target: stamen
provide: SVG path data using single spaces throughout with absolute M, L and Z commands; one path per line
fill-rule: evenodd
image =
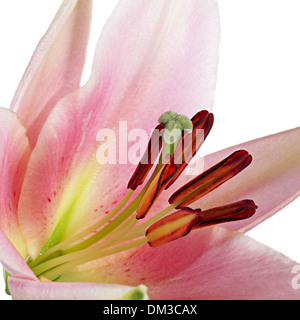
M 137 219 L 139 219 L 144 218 L 150 209 L 153 205 L 158 196 L 159 196 L 168 182 L 174 175 L 176 173 L 176 169 L 177 169 L 173 162 L 169 165 L 161 165 L 161 167 L 156 174 L 149 185 L 142 198 L 138 206 L 137 211 Z
M 176 206 L 180 203 L 180 201 L 168 206 L 161 211 L 155 214 L 155 215 L 148 219 L 144 221 L 136 227 L 123 238 L 123 242 L 124 241 L 141 237 L 145 235 L 145 229 L 147 228 L 170 213 L 170 212 L 174 210 Z
M 182 187 L 171 196 L 169 200 L 171 204 L 181 199 L 185 199 L 183 201 L 176 209 L 185 207 L 194 202 L 221 185 L 239 173 L 244 169 L 250 164 L 252 160 L 252 156 L 248 154 L 248 152 L 243 150 L 239 150 L 228 157 L 211 168 L 204 172 L 188 183 Z
M 108 236 L 110 234 L 114 231 L 125 221 L 131 216 L 136 209 L 136 207 L 140 200 L 143 194 L 139 194 L 123 211 L 110 222 L 100 230 L 96 233 L 87 239 L 81 242 L 70 249 L 65 251 L 65 253 L 69 253 L 78 251 L 89 247 Z
M 125 205 L 130 199 L 133 194 L 134 190 L 129 190 L 125 196 L 113 210 L 100 220 L 91 226 L 78 233 L 54 246 L 41 254 L 33 261 L 29 265 L 33 267 L 40 263 L 56 252 L 57 252 L 75 243 L 85 237 L 91 234 L 96 230 L 102 227 L 118 213 Z M 126 209 L 126 211 L 132 207 L 134 203 L 131 203 Z M 134 207 L 133 211 L 136 209 Z
M 200 209 L 193 209 L 185 207 L 174 213 L 167 216 L 156 222 L 147 229 L 146 236 L 148 239 L 148 244 L 152 247 L 159 246 L 175 240 L 188 234 L 192 230 L 193 230 L 225 222 L 235 221 L 250 218 L 256 211 L 257 207 L 253 200 L 243 200 L 224 206 L 218 207 L 204 211 Z
M 253 200 L 246 200 L 238 201 L 238 202 L 227 205 L 214 208 L 201 212 L 202 220 L 197 223 L 193 226 L 193 230 L 211 225 L 227 222 L 241 220 L 249 218 L 255 214 L 257 207 Z
M 195 210 L 188 208 L 182 208 L 182 209 L 172 214 L 167 216 L 153 224 L 152 226 L 148 228 L 146 232 L 146 236 L 148 240 L 148 244 L 152 247 L 156 247 L 167 243 L 175 240 L 188 234 L 192 229 L 194 225 L 201 222 L 202 219 L 200 214 L 201 210 L 199 209 Z
M 162 147 L 162 138 L 164 126 L 163 124 L 159 124 L 155 129 L 152 134 L 150 141 L 149 141 L 147 149 L 144 154 L 135 171 L 129 181 L 127 188 L 134 190 L 143 183 L 148 174 L 156 160 L 157 159 Z
M 98 259 L 111 255 L 131 249 L 137 247 L 141 246 L 147 242 L 147 238 L 143 238 L 122 245 L 101 251 L 98 250 L 97 245 L 93 247 L 89 248 L 84 252 L 78 252 L 74 254 L 78 254 L 78 258 L 74 260 L 71 260 L 52 269 L 44 273 L 43 274 L 43 278 L 44 277 L 53 281 L 59 277 L 63 273 L 79 265 Z
M 35 274 L 39 275 L 44 273 L 52 268 L 62 264 L 68 262 L 78 259 L 85 255 L 89 253 L 91 248 L 95 249 L 96 248 L 98 252 L 114 246 L 122 242 L 122 238 L 124 237 L 126 232 L 130 230 L 136 223 L 136 219 L 128 219 L 126 223 L 120 229 L 118 233 L 93 247 L 90 247 L 89 249 L 76 251 L 62 256 L 57 257 L 45 262 L 40 264 L 37 266 L 32 268 Z

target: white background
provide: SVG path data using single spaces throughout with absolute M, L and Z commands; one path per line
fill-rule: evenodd
M 208 153 L 259 137 L 299 126 L 300 106 L 300 0 L 219 0 L 222 29 L 218 81 L 214 111 L 216 119 L 215 125 L 203 152 Z M 14 92 L 37 43 L 50 23 L 61 2 L 60 0 L 0 0 L 0 106 L 9 108 Z M 300 262 L 300 199 L 298 199 L 283 210 L 247 234 Z M 88 80 L 95 45 L 103 26 L 118 0 L 95 0 L 92 30 L 87 66 L 84 75 L 84 80 Z M 0 299 L 11 299 L 3 292 L 3 282 L 0 280 Z

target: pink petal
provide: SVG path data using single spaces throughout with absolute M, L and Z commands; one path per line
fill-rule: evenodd
M 95 281 L 130 285 L 145 284 L 149 289 L 149 298 L 170 300 L 179 299 L 300 299 L 300 291 L 293 289 L 292 281 L 295 276 L 292 272 L 293 268 L 298 263 L 240 233 L 219 227 L 208 227 L 193 232 L 186 237 L 157 248 L 152 248 L 146 245 L 126 258 L 107 265 L 103 264 L 97 269 L 93 268 L 93 264 L 82 266 L 68 276 L 66 274 L 65 279 L 71 279 L 72 276 L 81 281 Z
M 149 289 L 149 297 L 159 299 L 235 299 L 239 300 L 254 299 L 294 299 L 299 300 L 300 296 L 300 291 L 293 288 L 292 281 L 295 276 L 292 272 L 293 267 L 298 264 L 281 254 L 267 247 L 240 233 L 232 232 L 225 228 L 217 227 L 211 230 L 205 230 L 198 240 L 202 245 L 199 249 L 201 252 L 195 262 L 175 277 L 162 282 Z
M 204 158 L 205 168 L 208 168 L 238 149 L 245 149 L 253 156 L 253 160 L 249 167 L 232 179 L 197 202 L 194 206 L 204 209 L 226 204 L 244 199 L 253 199 L 258 207 L 258 209 L 254 216 L 248 219 L 224 224 L 228 228 L 245 232 L 251 229 L 274 214 L 292 201 L 300 195 L 300 127 L 298 128 L 251 141 L 218 152 Z
M 6 109 L 0 108 L 0 161 L 1 165 L 0 178 L 0 228 L 6 235 L 9 239 L 16 247 L 23 256 L 26 254 L 26 250 L 23 237 L 20 232 L 17 215 L 19 197 L 29 157 L 31 152 L 28 139 L 26 135 L 26 131 L 17 117 L 16 114 Z
M 16 249 L 0 229 L 0 261 L 5 269 L 9 272 L 11 276 L 16 277 L 23 279 L 37 280 L 35 276 L 22 257 Z
M 135 288 L 133 287 L 125 286 L 114 284 L 81 283 L 71 283 L 49 282 L 44 282 L 34 281 L 12 278 L 8 277 L 8 285 L 13 299 L 16 300 L 120 300 L 118 299 L 127 300 L 147 300 L 146 288 L 141 285 Z
M 172 110 L 192 116 L 201 109 L 211 109 L 213 105 L 218 58 L 219 34 L 220 30 L 218 9 L 216 1 L 206 0 L 179 0 L 175 1 L 161 0 L 146 0 L 130 1 L 122 0 L 106 25 L 98 43 L 93 67 L 92 82 L 99 107 L 105 114 L 104 127 L 117 119 L 128 120 L 133 123 L 131 127 L 140 128 L 155 128 L 158 117 L 165 111 Z
M 127 191 L 127 184 L 136 164 L 128 164 L 126 143 L 127 135 L 119 132 L 119 120 L 127 121 L 127 130 L 143 128 L 150 135 L 161 113 L 171 109 L 192 114 L 203 105 L 211 107 L 213 99 L 218 51 L 219 29 L 218 10 L 215 1 L 200 0 L 178 1 L 173 5 L 168 1 L 139 1 L 122 1 L 105 28 L 100 40 L 96 55 L 92 78 L 86 86 L 61 100 L 56 106 L 46 121 L 30 160 L 20 201 L 19 217 L 22 230 L 27 242 L 30 255 L 35 257 L 52 234 L 60 220 L 65 219 L 69 225 L 63 234 L 64 238 L 89 224 L 114 207 Z M 96 140 L 98 131 L 107 128 L 113 130 L 118 141 L 116 157 L 117 164 L 99 165 L 96 160 L 97 150 L 100 145 Z M 79 179 L 86 176 L 89 181 L 83 189 Z M 86 194 L 80 201 L 76 200 L 85 189 Z M 60 208 L 72 207 L 76 201 L 76 206 L 69 210 Z M 125 164 L 120 166 L 119 160 Z
M 50 238 L 59 222 L 65 221 L 65 231 L 61 234 L 62 240 L 75 233 L 111 210 L 127 192 L 126 184 L 119 180 L 119 175 L 128 173 L 127 178 L 130 178 L 127 166 L 110 164 L 101 166 L 97 161 L 96 156 L 97 149 L 100 143 L 96 141 L 97 131 L 102 127 L 95 124 L 95 118 L 86 114 L 89 105 L 84 100 L 85 87 L 60 101 L 47 120 L 41 132 L 38 142 L 31 155 L 27 170 L 19 203 L 19 220 L 22 232 L 26 240 L 29 253 L 33 258 L 37 256 L 46 242 Z
M 37 47 L 22 79 L 11 105 L 11 109 L 17 112 L 22 122 L 27 129 L 31 145 L 34 146 L 40 131 L 47 117 L 58 100 L 65 95 L 79 87 L 82 71 L 84 64 L 87 41 L 89 32 L 91 13 L 91 0 L 65 0 L 59 10 L 51 25 Z

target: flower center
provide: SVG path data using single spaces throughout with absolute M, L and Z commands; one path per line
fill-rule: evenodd
M 170 111 L 163 114 L 159 119 L 159 124 L 153 132 L 145 152 L 135 171 L 129 181 L 127 194 L 112 211 L 95 224 L 67 239 L 58 243 L 49 240 L 39 256 L 35 260 L 27 262 L 37 276 L 53 281 L 58 280 L 62 274 L 79 265 L 137 247 L 147 243 L 152 247 L 159 246 L 184 236 L 194 230 L 213 224 L 249 218 L 255 213 L 257 207 L 252 200 L 245 200 L 204 211 L 187 207 L 243 170 L 251 163 L 252 158 L 247 151 L 239 150 L 208 170 L 202 173 L 175 192 L 170 198 L 164 209 L 145 219 L 162 192 L 174 184 L 196 153 L 212 128 L 213 122 L 213 115 L 206 111 L 199 112 L 191 119 Z M 143 185 L 152 168 L 153 171 L 141 191 L 133 198 L 138 186 Z

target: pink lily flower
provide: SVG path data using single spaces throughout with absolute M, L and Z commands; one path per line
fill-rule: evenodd
M 91 17 L 91 0 L 65 0 L 47 32 L 37 47 L 13 100 L 10 110 L 0 109 L 0 160 L 2 164 L 0 194 L 0 259 L 6 271 L 8 288 L 13 299 L 281 299 L 299 299 L 300 292 L 292 287 L 292 269 L 296 262 L 243 234 L 268 218 L 300 195 L 300 150 L 294 147 L 300 144 L 300 128 L 257 139 L 204 157 L 204 172 L 194 180 L 176 173 L 183 168 L 172 163 L 157 170 L 147 183 L 144 167 L 131 164 L 99 165 L 95 156 L 100 143 L 96 141 L 98 130 L 107 127 L 118 133 L 119 120 L 127 121 L 128 130 L 142 128 L 150 132 L 157 124 L 157 119 L 169 109 L 191 116 L 194 124 L 209 132 L 212 125 L 212 115 L 204 111 L 198 120 L 199 109 L 212 110 L 218 57 L 219 31 L 218 7 L 214 0 L 121 0 L 102 32 L 96 51 L 92 74 L 87 84 L 80 88 L 80 83 Z M 136 209 L 140 224 L 132 230 L 136 223 Z M 116 153 L 122 157 L 122 148 Z M 131 201 L 134 192 L 139 194 Z M 162 212 L 170 214 L 157 217 Z

